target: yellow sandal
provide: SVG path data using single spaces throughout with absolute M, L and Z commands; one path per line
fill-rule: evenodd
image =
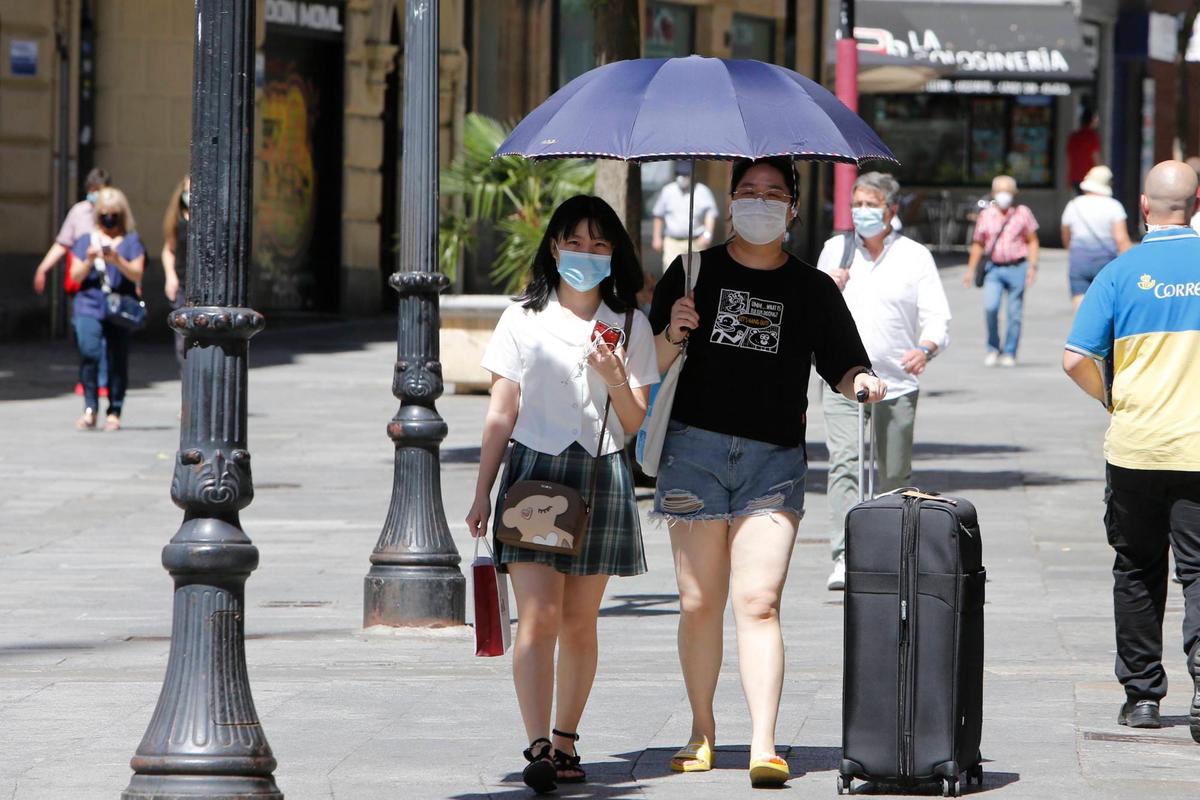
M 713 769 L 714 755 L 712 747 L 706 740 L 696 742 L 690 742 L 684 747 L 678 750 L 673 756 L 670 763 L 671 770 L 677 772 L 700 772 L 709 771 Z
M 776 756 L 751 759 L 749 767 L 750 779 L 753 788 L 774 787 L 781 786 L 790 779 L 790 774 L 786 760 Z

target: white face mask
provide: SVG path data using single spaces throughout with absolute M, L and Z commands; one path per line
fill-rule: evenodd
M 783 236 L 786 230 L 789 205 L 785 201 L 752 199 L 738 199 L 731 203 L 732 224 L 734 229 L 739 236 L 750 244 L 759 245 L 769 244 Z
M 1008 209 L 1012 204 L 1014 196 L 1011 192 L 996 192 L 994 195 L 994 199 L 997 206 L 1003 210 Z

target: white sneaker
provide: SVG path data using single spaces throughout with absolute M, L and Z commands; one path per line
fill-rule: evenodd
M 1007 354 L 999 356 L 998 364 L 1002 367 L 1015 367 L 1016 363 L 1014 356 Z
M 831 591 L 842 591 L 845 587 L 845 578 L 846 572 L 844 556 L 840 556 L 835 560 L 833 569 L 827 581 L 827 588 Z
M 988 367 L 992 367 L 996 365 L 1000 354 L 994 350 L 989 350 L 986 355 L 983 364 Z

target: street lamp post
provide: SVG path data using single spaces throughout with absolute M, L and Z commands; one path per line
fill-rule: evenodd
M 835 82 L 836 96 L 853 111 L 858 112 L 858 63 L 857 44 L 854 33 L 855 23 L 855 0 L 839 0 L 838 11 L 838 39 L 836 45 L 836 67 Z M 853 230 L 851 212 L 852 186 L 858 175 L 857 165 L 839 163 L 834 166 L 835 185 L 834 192 L 834 230 L 844 232 Z
M 246 667 L 244 644 L 244 583 L 258 563 L 258 552 L 240 526 L 239 513 L 254 499 L 247 439 L 247 359 L 249 339 L 263 327 L 263 316 L 246 306 L 252 181 L 256 0 L 195 0 L 197 19 L 194 65 L 191 165 L 192 195 L 185 307 L 170 313 L 169 324 L 186 338 L 180 442 L 171 489 L 172 500 L 184 510 L 184 521 L 161 556 L 175 583 L 172 634 L 166 675 L 154 715 L 131 763 L 134 773 L 123 800 L 243 800 L 283 800 L 272 775 L 276 764 L 254 708 Z
M 398 268 L 388 282 L 399 294 L 397 353 L 392 391 L 402 404 L 386 428 L 395 445 L 395 463 L 390 506 L 364 582 L 364 625 L 414 626 L 463 624 L 465 617 L 465 581 L 457 565 L 461 560 L 450 535 L 442 503 L 439 448 L 448 428 L 434 406 L 443 389 L 438 340 L 440 326 L 438 296 L 448 285 L 447 277 L 436 270 L 438 227 L 438 0 L 409 0 L 405 5 L 404 103 L 402 152 L 401 239 Z

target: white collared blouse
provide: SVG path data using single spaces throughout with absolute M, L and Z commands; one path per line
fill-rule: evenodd
M 512 439 L 538 452 L 558 456 L 576 441 L 589 453 L 596 453 L 608 388 L 604 379 L 586 363 L 596 320 L 623 330 L 626 315 L 616 313 L 602 301 L 593 320 L 583 320 L 561 305 L 553 291 L 544 310 L 538 313 L 514 304 L 504 311 L 481 360 L 482 368 L 520 385 L 520 405 Z M 635 310 L 626 355 L 626 370 L 632 390 L 659 382 L 655 346 L 649 322 L 642 312 Z M 601 455 L 606 455 L 622 449 L 626 435 L 615 412 L 610 413 Z

